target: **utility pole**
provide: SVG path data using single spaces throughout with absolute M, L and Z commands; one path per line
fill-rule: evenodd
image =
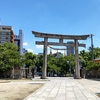
M 70 52 L 70 57 L 69 61 L 70 67 L 70 78 L 71 76 L 71 54 Z
M 92 61 L 94 58 L 94 54 L 93 47 L 94 49 L 93 42 L 93 34 L 91 34 L 91 44 L 92 56 Z
M 70 56 L 69 60 L 69 64 L 70 70 L 69 68 L 70 72 L 70 78 L 71 76 L 71 51 L 72 47 L 70 45 L 70 49 L 69 47 L 70 51 L 69 58 Z
M 1 24 L 1 17 L 0 19 L 0 26 Z

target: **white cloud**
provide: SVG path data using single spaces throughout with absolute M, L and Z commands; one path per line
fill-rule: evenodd
M 32 52 L 33 54 L 33 49 L 28 48 L 28 50 L 27 48 L 28 52 Z
M 34 53 L 37 55 L 38 55 L 38 53 Z
M 57 53 L 57 50 L 52 50 L 52 54 Z M 58 52 L 60 52 L 64 54 L 64 50 L 58 50 Z M 50 54 L 50 50 L 48 50 L 48 54 Z
M 28 43 L 26 42 L 23 43 L 24 46 L 28 46 Z
M 39 49 L 43 49 L 43 45 L 37 45 L 35 46 Z

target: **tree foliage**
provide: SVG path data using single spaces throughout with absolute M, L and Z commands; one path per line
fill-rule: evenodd
M 34 63 L 37 67 L 37 70 L 40 71 L 41 71 L 41 69 L 43 65 L 43 55 L 41 55 L 37 57 L 36 56 L 36 55 L 29 52 L 25 53 L 25 55 L 23 55 L 23 56 L 19 54 L 17 46 L 16 46 L 12 43 L 3 43 L 5 44 L 0 44 L 0 70 L 5 71 L 9 69 L 13 69 L 11 68 L 18 66 L 23 66 L 24 63 L 26 67 L 31 67 L 29 66 L 33 67 Z M 75 66 L 75 57 L 73 56 L 64 56 L 66 57 L 60 56 L 55 58 L 55 57 L 48 55 L 47 58 L 47 70 L 48 72 L 52 72 L 56 73 L 58 72 L 65 73 L 66 75 L 67 71 L 68 73 L 71 65 L 71 69 L 72 71 Z M 92 56 L 92 50 L 90 49 L 89 51 L 85 51 L 85 50 L 80 51 L 79 58 L 81 61 L 82 67 L 86 67 L 87 70 L 98 69 L 100 68 L 100 63 L 96 63 L 91 60 Z M 99 49 L 98 47 L 93 49 L 94 55 L 94 59 L 100 57 L 100 47 Z
M 3 71 L 13 68 L 15 66 L 19 66 L 21 63 L 20 59 L 21 57 L 19 53 L 16 51 L 18 50 L 17 46 L 16 46 L 12 43 L 7 43 L 7 42 L 3 44 L 0 44 L 0 70 L 5 70 Z
M 43 65 L 43 55 L 41 55 L 36 57 L 36 61 L 35 65 L 37 66 L 37 71 L 40 72 L 43 70 L 41 69 Z
M 85 66 L 87 70 L 98 69 L 100 68 L 100 64 L 98 63 L 94 63 L 96 62 L 92 61 L 92 50 L 90 49 L 89 51 L 85 51 L 85 50 L 80 51 L 79 58 L 82 59 L 83 63 L 82 61 L 82 65 L 84 68 Z M 100 48 L 96 47 L 98 48 L 94 48 L 93 51 L 94 59 L 99 58 L 100 56 Z
M 93 61 L 88 61 L 87 64 L 86 70 L 89 70 L 87 71 L 95 69 L 98 70 L 100 66 L 100 63 L 97 63 Z
M 48 72 L 52 72 L 57 73 L 57 58 L 56 58 L 52 56 L 48 55 L 47 58 L 47 70 Z
M 29 66 L 33 67 L 34 64 L 35 66 L 36 59 L 36 55 L 30 52 L 26 52 L 24 56 L 25 63 L 25 67 L 31 67 Z

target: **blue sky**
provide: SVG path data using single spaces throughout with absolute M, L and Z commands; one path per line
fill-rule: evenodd
M 90 34 L 94 34 L 93 38 L 94 42 L 94 47 L 100 47 L 100 42 L 99 44 L 100 38 L 100 0 L 0 0 L 0 14 L 1 24 L 4 25 L 9 25 L 13 27 L 15 35 L 16 34 L 18 34 L 19 29 L 22 29 L 24 32 L 24 47 L 27 49 L 32 51 L 33 49 L 33 53 L 39 53 L 43 52 L 42 46 L 37 46 L 35 45 L 35 41 L 43 40 L 39 38 L 35 38 L 31 31 L 33 30 L 35 31 L 51 33 L 73 35 L 79 35 Z M 87 50 L 91 44 L 90 39 L 89 37 L 86 41 L 78 41 L 81 43 L 86 43 L 86 47 L 85 50 Z M 85 48 L 79 48 L 81 50 Z M 58 47 L 61 48 L 66 48 L 64 47 Z M 55 41 L 57 40 L 53 40 L 51 41 Z M 49 53 L 49 48 L 48 51 Z

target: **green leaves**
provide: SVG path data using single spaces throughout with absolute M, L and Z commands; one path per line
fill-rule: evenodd
M 20 65 L 19 61 L 20 63 L 20 55 L 17 51 L 18 47 L 17 49 L 17 45 L 16 47 L 13 43 L 7 43 L 7 42 L 3 44 L 0 44 L 0 70 L 7 70 L 17 65 L 19 66 Z
M 47 70 L 50 72 L 55 72 L 56 74 L 57 70 L 57 59 L 55 57 L 48 55 L 47 58 Z
M 24 59 L 26 67 L 31 67 L 29 66 L 33 67 L 33 66 L 36 62 L 36 55 L 31 53 L 32 52 L 26 52 L 24 56 Z
M 100 68 L 100 63 L 93 62 L 91 58 L 92 58 L 92 50 L 89 50 L 89 52 L 84 51 L 86 50 L 81 50 L 83 51 L 80 51 L 79 58 L 83 61 L 82 64 L 82 65 L 84 68 L 85 66 L 88 71 L 93 69 L 97 69 Z M 93 50 L 94 54 L 93 52 L 94 56 L 94 60 L 96 58 L 99 58 L 100 56 L 100 48 L 96 47 L 98 48 L 94 48 Z
M 92 61 L 88 61 L 87 64 L 86 70 L 90 71 L 89 70 L 97 69 L 97 71 L 100 66 L 100 63 L 97 63 Z
M 64 74 L 65 72 L 65 75 L 68 71 L 69 73 L 70 64 L 71 64 L 71 70 L 75 65 L 75 60 L 74 56 L 67 56 L 63 57 L 61 56 L 57 58 L 56 58 L 52 56 L 48 55 L 47 66 L 47 70 L 50 72 L 54 72 L 55 73 L 60 72 Z M 66 62 L 69 61 L 70 63 L 68 63 Z
M 43 55 L 40 55 L 36 57 L 36 61 L 35 64 L 37 67 L 37 71 L 40 72 L 43 70 L 41 69 L 43 65 Z

